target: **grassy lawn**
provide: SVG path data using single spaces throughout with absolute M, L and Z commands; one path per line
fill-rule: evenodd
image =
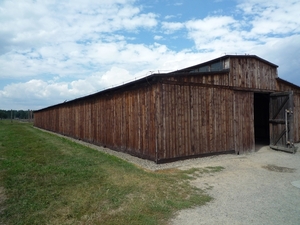
M 78 144 L 66 139 L 33 128 L 31 124 L 0 120 L 0 199 L 0 224 L 114 224 L 167 224 L 168 219 L 178 210 L 198 205 L 202 205 L 212 199 L 200 190 L 193 187 L 188 183 L 192 174 L 199 170 L 182 171 L 176 170 L 168 170 L 157 172 L 148 172 L 116 157 L 108 155 Z

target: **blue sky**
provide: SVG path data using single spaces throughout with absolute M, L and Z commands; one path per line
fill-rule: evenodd
M 20 1 L 2 0 L 0 4 L 0 109 L 38 109 L 93 93 L 115 85 L 148 75 L 155 71 L 168 72 L 197 64 L 227 54 L 254 54 L 279 66 L 278 76 L 300 86 L 300 22 L 299 18 L 300 0 L 287 0 L 283 1 L 273 0 L 180 0 L 176 1 L 166 0 L 58 0 L 49 1 L 39 0 L 24 0 Z

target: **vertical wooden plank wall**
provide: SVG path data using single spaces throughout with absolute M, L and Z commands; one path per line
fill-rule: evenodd
M 133 89 L 126 91 L 122 91 L 109 93 L 98 96 L 92 96 L 42 110 L 35 113 L 35 126 L 65 135 L 69 136 L 89 142 L 104 146 L 120 151 L 124 151 L 137 156 L 154 160 L 156 159 L 156 128 L 155 119 L 156 115 L 155 111 L 157 107 L 155 101 L 156 85 L 148 86 L 140 88 Z
M 234 137 L 235 149 L 237 154 L 241 154 L 245 152 L 254 151 L 255 149 L 254 123 L 254 94 L 251 92 L 234 91 Z
M 281 92 L 289 91 L 293 91 L 294 109 L 294 141 L 296 142 L 300 142 L 300 89 L 298 88 L 293 87 L 282 82 L 278 82 L 278 85 L 277 90 Z
M 162 121 L 162 125 L 159 132 L 159 153 L 158 160 L 170 159 L 175 158 L 230 151 L 234 150 L 233 119 L 233 91 L 228 89 L 211 88 L 189 85 L 162 84 L 162 105 L 161 109 Z
M 300 142 L 300 92 L 296 92 L 295 94 L 294 92 L 294 142 Z
M 273 91 L 277 89 L 276 88 L 277 68 L 269 65 L 261 61 L 254 58 L 250 58 L 242 57 L 244 58 L 236 57 L 231 57 L 230 60 L 230 75 L 231 73 L 230 82 L 230 86 L 241 88 L 259 89 L 264 90 L 269 90 Z

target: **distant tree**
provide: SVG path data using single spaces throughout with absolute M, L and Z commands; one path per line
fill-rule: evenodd
M 15 118 L 24 119 L 28 119 L 28 112 L 23 110 L 19 110 L 15 112 Z
M 6 114 L 7 113 L 3 110 L 0 110 L 0 118 L 3 119 L 5 118 Z
M 29 113 L 26 109 L 26 111 L 22 110 L 0 110 L 0 119 L 10 119 L 12 114 L 14 120 L 16 118 L 23 119 L 28 119 L 29 117 Z

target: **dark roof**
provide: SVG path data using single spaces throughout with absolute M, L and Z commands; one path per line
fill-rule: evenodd
M 278 77 L 279 78 L 276 78 L 277 81 L 285 84 L 286 85 L 290 86 L 296 89 L 300 90 L 300 86 L 297 85 L 287 81 L 283 79 Z

